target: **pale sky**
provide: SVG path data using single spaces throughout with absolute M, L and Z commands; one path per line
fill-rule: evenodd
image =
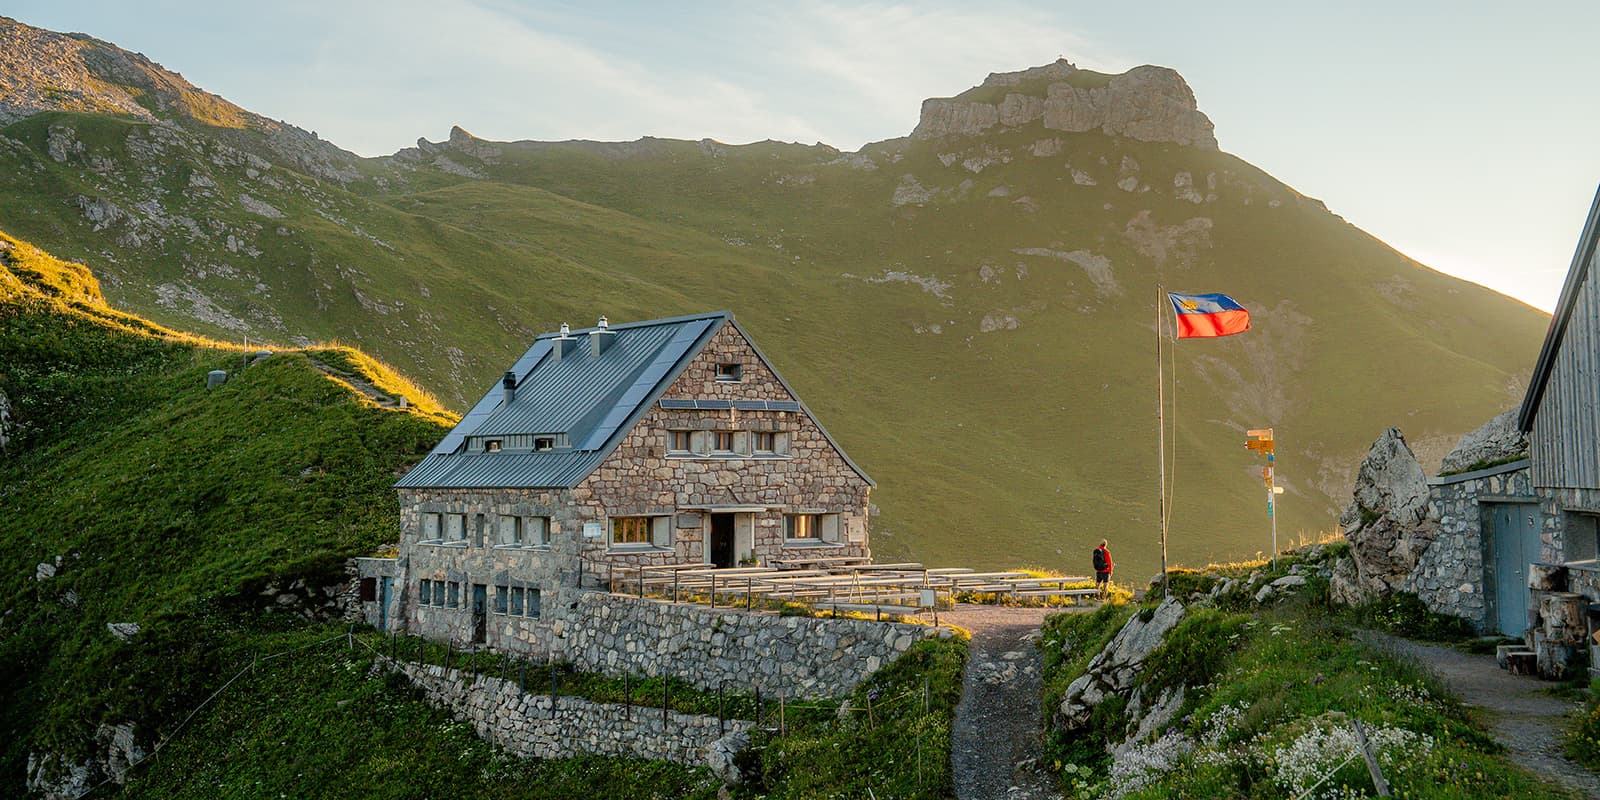
M 1600 106 L 1592 87 L 1600 69 L 1600 3 L 1352 2 L 1007 2 L 852 3 L 791 0 L 784 2 L 583 3 L 512 0 L 281 0 L 265 3 L 224 0 L 10 0 L 0 13 L 54 31 L 81 31 L 145 54 L 200 86 L 266 116 L 287 120 L 364 156 L 390 153 L 423 137 L 440 141 L 454 123 L 486 139 L 633 139 L 644 135 L 741 143 L 764 139 L 826 143 L 845 150 L 912 131 L 922 98 L 957 94 L 995 71 L 1015 70 L 1065 57 L 1083 67 L 1115 73 L 1145 62 L 1173 67 L 1185 76 L 1215 126 L 1220 147 L 1265 170 L 1415 259 L 1549 310 L 1554 305 L 1600 174 Z

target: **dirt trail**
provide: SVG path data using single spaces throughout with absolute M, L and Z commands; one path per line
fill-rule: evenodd
M 1498 668 L 1493 656 L 1470 655 L 1450 648 L 1428 645 L 1369 631 L 1360 634 L 1363 641 L 1416 659 L 1428 667 L 1466 704 L 1482 709 L 1495 739 L 1506 747 L 1512 760 L 1538 775 L 1553 779 L 1589 798 L 1600 800 L 1600 777 L 1565 756 L 1562 741 L 1568 714 L 1580 708 L 1582 704 L 1557 699 L 1539 692 L 1554 685 L 1530 676 L 1516 676 Z
M 1045 800 L 1059 797 L 1049 776 L 1037 766 L 1042 735 L 1041 712 L 1041 656 L 1036 644 L 1043 618 L 1062 609 L 964 605 L 940 614 L 940 621 L 958 625 L 972 632 L 960 703 L 957 708 L 952 731 L 952 770 L 958 800 Z
M 378 388 L 362 377 L 342 370 L 313 357 L 308 357 L 309 361 L 320 371 L 364 395 L 382 407 L 394 409 L 405 407 L 392 396 Z

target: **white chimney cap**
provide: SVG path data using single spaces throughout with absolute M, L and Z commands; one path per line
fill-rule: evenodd
M 608 329 L 608 321 L 606 317 L 602 315 L 598 321 L 598 325 L 599 329 L 604 330 Z
M 564 337 L 569 336 L 569 325 L 565 322 L 560 323 L 560 335 Z

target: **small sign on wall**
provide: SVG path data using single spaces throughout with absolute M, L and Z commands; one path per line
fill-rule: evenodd
M 583 537 L 586 539 L 598 539 L 603 537 L 603 524 L 599 522 L 586 522 L 583 526 Z

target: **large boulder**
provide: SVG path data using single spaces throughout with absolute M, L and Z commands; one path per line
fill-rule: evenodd
M 1419 559 L 1438 536 L 1439 522 L 1431 501 L 1425 472 L 1397 428 L 1389 428 L 1377 438 L 1358 471 L 1352 501 L 1339 520 L 1351 548 L 1356 573 L 1353 584 L 1334 587 L 1333 595 L 1347 598 L 1372 599 L 1401 591 Z M 1347 575 L 1335 569 L 1335 582 L 1350 581 Z
M 1055 714 L 1056 726 L 1065 731 L 1077 730 L 1087 724 L 1094 707 L 1108 695 L 1129 693 L 1140 669 L 1148 657 L 1162 642 L 1166 634 L 1182 620 L 1186 610 L 1183 604 L 1174 598 L 1169 598 L 1146 618 L 1144 614 L 1135 615 L 1090 662 L 1083 675 L 1069 685 L 1066 695 Z
M 1441 467 L 1442 472 L 1456 472 L 1468 470 L 1479 464 L 1490 463 L 1526 456 L 1529 448 L 1527 434 L 1518 429 L 1517 420 L 1520 407 L 1513 407 L 1491 419 L 1478 429 L 1463 436 L 1454 449 L 1444 457 Z

